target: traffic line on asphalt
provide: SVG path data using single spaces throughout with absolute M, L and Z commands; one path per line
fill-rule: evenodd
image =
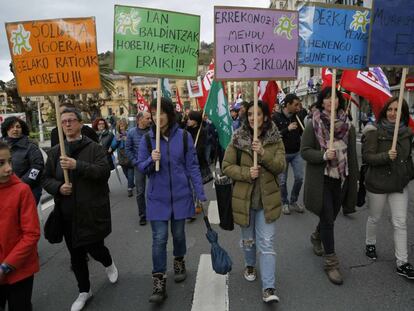
M 211 254 L 201 254 L 196 280 L 194 296 L 193 295 L 192 311 L 210 311 L 214 310 L 219 311 L 229 311 L 228 283 L 228 275 L 220 275 L 215 273 L 212 268 L 211 261 Z
M 208 211 L 208 218 L 211 224 L 219 224 L 220 222 L 219 214 L 218 209 L 217 201 L 215 200 L 213 200 L 209 202 Z

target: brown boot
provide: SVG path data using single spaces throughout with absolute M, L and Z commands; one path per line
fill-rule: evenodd
M 310 237 L 310 240 L 313 246 L 313 252 L 318 256 L 322 256 L 324 252 L 322 245 L 322 243 L 320 237 L 320 233 L 317 231 L 316 231 L 312 233 Z
M 327 275 L 329 280 L 333 283 L 337 285 L 341 285 L 343 283 L 343 279 L 341 274 L 339 270 L 339 262 L 337 257 L 335 253 L 332 254 L 324 255 L 325 263 L 324 269 Z

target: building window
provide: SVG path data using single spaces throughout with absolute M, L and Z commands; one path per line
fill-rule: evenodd
M 113 112 L 112 107 L 108 107 L 108 115 L 112 115 Z
M 120 107 L 120 115 L 123 115 L 124 113 L 124 107 Z

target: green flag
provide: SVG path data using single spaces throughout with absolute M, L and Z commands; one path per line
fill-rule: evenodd
M 219 141 L 223 149 L 226 149 L 231 140 L 232 134 L 232 121 L 229 110 L 228 102 L 224 92 L 222 82 L 213 80 L 209 93 L 207 101 L 204 108 L 205 112 L 216 128 L 218 133 Z
M 169 79 L 167 78 L 162 78 L 161 81 L 161 83 L 162 97 L 171 99 L 171 89 L 169 83 Z

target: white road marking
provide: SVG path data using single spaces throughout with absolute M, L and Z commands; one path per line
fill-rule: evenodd
M 219 217 L 217 201 L 215 200 L 213 200 L 209 202 L 208 213 L 208 218 L 211 224 L 218 224 L 220 223 L 220 219 Z
M 228 283 L 228 274 L 224 276 L 215 273 L 212 268 L 211 261 L 211 255 L 207 254 L 202 254 L 200 257 L 196 281 L 192 307 L 191 311 L 229 311 Z

